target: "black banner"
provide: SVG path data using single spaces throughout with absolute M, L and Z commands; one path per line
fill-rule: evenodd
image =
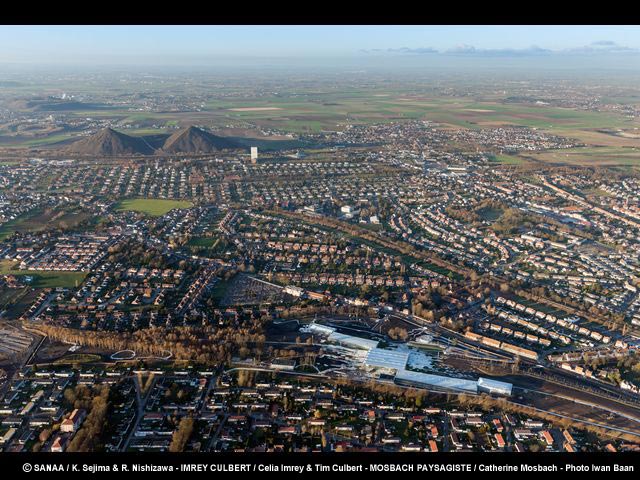
M 142 473 L 177 472 L 196 475 L 218 473 L 230 474 L 265 473 L 299 474 L 304 473 L 392 473 L 396 472 L 422 474 L 456 472 L 471 473 L 569 472 L 574 473 L 595 472 L 627 474 L 636 472 L 640 462 L 640 455 L 632 453 L 599 453 L 577 454 L 555 453 L 519 454 L 458 452 L 454 453 L 346 453 L 330 454 L 306 453 L 284 454 L 279 453 L 241 454 L 216 453 L 210 454 L 125 453 L 113 454 L 53 454 L 49 453 L 29 454 L 2 454 L 1 459 L 4 475 L 15 474 L 34 477 L 54 472 L 83 476 L 95 473 Z

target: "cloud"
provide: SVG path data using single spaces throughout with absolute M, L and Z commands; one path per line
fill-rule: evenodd
M 473 54 L 478 52 L 478 51 L 474 46 L 465 44 L 459 44 L 453 48 L 446 51 L 443 53 L 465 54 Z
M 446 50 L 438 50 L 432 47 L 406 47 L 381 49 L 379 48 L 359 51 L 366 54 L 399 55 L 444 55 L 488 57 L 528 57 L 572 55 L 623 54 L 631 54 L 640 53 L 640 49 L 621 45 L 609 40 L 599 40 L 585 46 L 554 50 L 533 45 L 527 48 L 517 49 L 513 48 L 495 49 L 485 49 L 466 44 L 461 44 Z
M 412 54 L 436 54 L 440 52 L 432 47 L 421 47 L 417 48 L 401 47 L 403 48 L 391 49 L 393 48 L 387 49 L 388 54 L 389 53 Z
M 470 45 L 460 45 L 444 52 L 445 54 L 452 55 L 469 55 L 480 56 L 503 57 L 535 56 L 553 54 L 552 50 L 542 48 L 537 46 L 533 46 L 523 49 L 479 49 Z
M 437 49 L 430 47 L 421 47 L 415 48 L 403 47 L 398 48 L 391 48 L 383 49 L 379 48 L 369 49 L 364 49 L 360 50 L 361 53 L 368 54 L 381 54 L 404 55 L 413 55 L 432 54 L 436 54 L 440 53 Z
M 583 54 L 595 54 L 608 53 L 612 54 L 619 53 L 640 53 L 640 49 L 630 47 L 621 45 L 613 41 L 607 40 L 593 42 L 586 46 L 569 49 L 565 50 L 566 53 Z

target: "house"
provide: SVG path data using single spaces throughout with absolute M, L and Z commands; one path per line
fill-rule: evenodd
M 568 443 L 572 445 L 576 443 L 572 435 L 566 430 L 567 429 L 563 430 L 563 435 L 565 439 Z
M 553 438 L 548 430 L 543 430 L 540 435 L 544 441 L 547 445 L 547 448 L 550 448 L 553 444 Z
M 62 439 L 62 437 L 61 436 L 57 436 L 52 443 L 51 448 L 51 452 L 58 453 L 59 453 L 63 452 L 66 446 L 66 441 Z
M 283 426 L 278 429 L 278 433 L 281 434 L 289 435 L 293 435 L 297 433 L 297 427 L 295 426 Z
M 452 432 L 449 437 L 450 442 L 454 447 L 458 448 L 462 448 L 464 446 L 463 445 L 458 436 L 457 433 L 453 432 Z
M 13 427 L 12 426 L 0 439 L 0 444 L 4 445 L 10 442 L 11 440 L 15 435 L 17 431 L 17 429 Z
M 409 452 L 418 452 L 422 451 L 422 447 L 420 445 L 416 444 L 410 444 L 406 445 L 403 445 L 401 448 L 402 451 Z
M 60 427 L 60 431 L 64 433 L 72 433 L 76 431 L 80 426 L 84 420 L 86 416 L 85 410 L 81 409 L 75 409 L 67 419 L 62 422 Z

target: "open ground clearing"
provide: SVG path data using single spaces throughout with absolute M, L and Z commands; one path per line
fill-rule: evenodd
M 71 111 L 74 116 L 108 119 L 127 127 L 127 134 L 145 135 L 170 133 L 175 126 L 194 124 L 223 128 L 229 125 L 244 125 L 248 128 L 271 129 L 294 133 L 316 133 L 326 130 L 340 130 L 349 124 L 368 124 L 417 119 L 428 120 L 456 128 L 480 128 L 507 125 L 525 126 L 575 138 L 589 144 L 612 146 L 640 146 L 640 137 L 607 133 L 620 131 L 633 132 L 640 126 L 640 122 L 615 113 L 599 112 L 525 103 L 507 103 L 495 95 L 486 95 L 480 98 L 444 97 L 426 95 L 400 88 L 394 94 L 373 89 L 356 89 L 339 92 L 322 92 L 312 91 L 285 96 L 279 95 L 208 100 L 201 111 L 134 113 L 122 108 Z M 51 145 L 68 140 L 72 134 L 56 132 L 47 136 L 15 138 L 6 147 L 30 147 Z
M 71 228 L 92 217 L 89 213 L 81 211 L 68 211 L 57 209 L 37 209 L 23 215 L 0 226 L 0 240 L 7 238 L 16 233 L 25 233 L 42 231 L 48 228 Z
M 192 206 L 191 202 L 180 200 L 154 199 L 138 198 L 136 199 L 126 199 L 119 202 L 116 207 L 116 211 L 133 211 L 142 213 L 151 216 L 161 216 L 174 209 L 188 208 Z
M 533 159 L 547 163 L 586 166 L 640 166 L 640 149 L 630 148 L 600 147 L 598 148 L 581 148 L 562 150 L 540 152 L 527 154 Z
M 36 288 L 53 288 L 57 287 L 70 288 L 79 285 L 83 280 L 88 272 L 46 271 L 19 270 L 18 263 L 10 260 L 0 260 L 0 274 L 5 275 L 13 275 L 21 277 L 27 276 L 33 278 L 31 285 Z

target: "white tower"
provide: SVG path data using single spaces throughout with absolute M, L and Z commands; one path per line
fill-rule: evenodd
M 258 147 L 251 147 L 251 151 L 250 149 L 251 155 L 251 159 L 252 163 L 256 163 L 258 159 Z

